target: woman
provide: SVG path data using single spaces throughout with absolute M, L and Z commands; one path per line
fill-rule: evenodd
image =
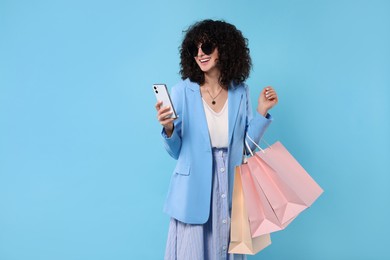
M 242 163 L 246 133 L 258 143 L 271 121 L 271 116 L 267 113 L 279 100 L 272 86 L 264 88 L 259 95 L 256 112 L 252 114 L 248 88 L 243 82 L 248 78 L 251 67 L 251 61 L 247 41 L 235 26 L 223 21 L 204 20 L 193 25 L 187 30 L 180 49 L 182 81 L 172 88 L 171 95 L 174 106 L 178 115 L 177 119 L 170 119 L 170 107 L 161 107 L 161 102 L 156 103 L 157 117 L 163 127 L 162 134 L 166 150 L 174 158 L 178 161 L 172 176 L 164 211 L 171 216 L 165 259 L 200 259 L 245 259 L 244 255 L 228 254 L 231 209 L 234 171 L 234 167 Z

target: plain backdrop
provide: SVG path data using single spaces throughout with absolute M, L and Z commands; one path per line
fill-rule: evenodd
M 390 1 L 362 0 L 297 0 L 253 1 L 249 0 L 187 1 L 73 1 L 22 1 L 0 0 L 0 260 L 88 260 L 163 259 L 169 218 L 162 211 L 169 181 L 175 162 L 164 150 L 154 107 L 155 99 L 151 87 L 152 83 L 166 83 L 170 88 L 180 80 L 178 49 L 185 29 L 194 22 L 207 18 L 225 20 L 236 25 L 248 39 L 253 63 L 253 70 L 247 82 L 251 88 L 252 104 L 262 88 L 270 84 L 278 91 L 280 102 L 272 111 L 274 120 L 265 137 L 268 142 L 281 141 L 323 188 L 325 192 L 314 205 L 303 213 L 285 230 L 272 235 L 273 244 L 250 259 L 289 260 L 327 260 L 390 259 L 389 235 L 390 203 L 390 89 Z

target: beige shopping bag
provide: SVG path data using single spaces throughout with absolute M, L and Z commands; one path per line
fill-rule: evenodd
M 229 248 L 229 253 L 244 254 L 255 254 L 262 250 L 271 244 L 270 234 L 266 234 L 253 238 L 250 231 L 250 227 L 247 210 L 245 204 L 244 200 L 244 196 L 242 188 L 241 171 L 238 165 L 235 170 L 235 177 L 234 182 L 232 203 L 231 224 L 231 234 Z

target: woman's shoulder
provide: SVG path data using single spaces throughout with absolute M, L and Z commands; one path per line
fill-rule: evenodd
M 181 80 L 177 83 L 174 85 L 172 89 L 175 91 L 184 91 L 184 89 L 188 88 L 192 89 L 196 89 L 200 87 L 199 86 L 197 83 L 191 81 L 187 78 L 188 79 Z
M 248 91 L 249 87 L 245 82 L 237 83 L 232 82 L 230 86 L 230 88 L 235 89 L 239 89 L 243 90 Z

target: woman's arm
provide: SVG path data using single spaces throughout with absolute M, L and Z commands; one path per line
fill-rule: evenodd
M 161 103 L 159 101 L 156 105 L 157 114 L 157 118 L 160 123 L 163 127 L 161 134 L 163 138 L 165 148 L 170 155 L 176 160 L 179 156 L 181 148 L 181 137 L 182 115 L 182 103 L 183 93 L 179 93 L 178 89 L 175 85 L 172 89 L 171 97 L 176 113 L 178 117 L 176 119 L 166 118 L 173 113 L 169 112 L 170 107 L 161 107 Z
M 271 108 L 277 104 L 278 100 L 277 95 L 275 91 L 272 87 L 267 87 L 262 90 L 258 98 L 257 110 L 253 115 L 252 108 L 249 93 L 249 89 L 250 88 L 246 87 L 247 107 L 247 127 L 246 132 L 251 138 L 253 140 L 257 143 L 259 143 L 266 130 L 270 124 L 272 120 L 271 115 L 267 113 Z M 250 146 L 251 150 L 255 150 L 256 146 L 249 140 L 246 137 L 245 139 Z

